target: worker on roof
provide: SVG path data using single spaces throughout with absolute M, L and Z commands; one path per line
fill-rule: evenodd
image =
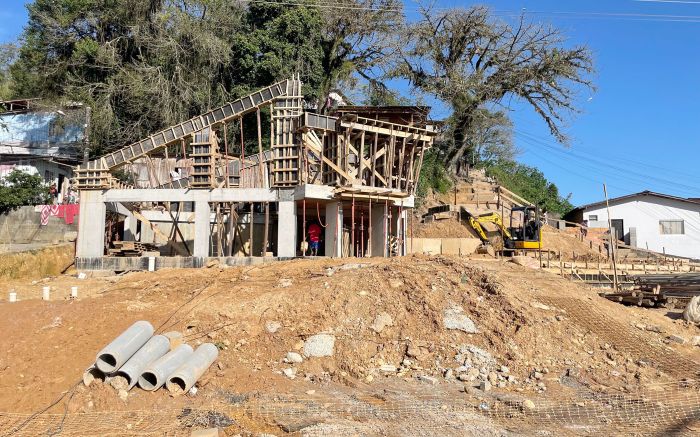
M 311 252 L 311 256 L 317 256 L 320 245 L 321 228 L 317 223 L 312 223 L 309 227 L 308 232 Z

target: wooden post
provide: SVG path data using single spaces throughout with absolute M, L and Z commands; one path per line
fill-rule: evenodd
M 607 189 L 605 184 L 603 184 L 603 187 L 606 201 L 606 205 L 608 220 L 610 236 L 610 244 L 612 259 L 614 277 L 614 281 L 613 286 L 615 291 L 619 290 L 618 289 L 618 282 L 616 260 L 616 245 L 615 236 L 613 235 L 612 228 L 610 212 L 608 195 L 607 194 Z
M 558 255 L 560 267 L 560 276 L 564 277 L 563 272 L 563 262 L 561 254 L 561 250 L 560 252 L 559 250 Z
M 264 235 L 262 253 L 262 257 L 266 256 L 268 242 L 269 224 L 269 202 L 265 202 L 265 214 L 264 231 Z
M 368 243 L 367 245 L 368 249 L 368 253 L 371 258 L 372 254 L 372 215 L 371 196 L 370 194 L 368 201 L 369 199 L 368 214 Z
M 355 238 L 355 201 L 354 194 L 352 194 L 351 217 L 351 242 L 350 246 L 354 256 L 356 257 Z M 364 136 L 364 131 L 363 134 Z
M 250 204 L 249 232 L 249 241 L 250 245 L 249 250 L 249 256 L 253 258 L 253 249 L 254 243 L 253 238 L 254 216 L 254 204 L 252 201 Z
M 266 188 L 264 167 L 264 159 L 262 142 L 261 125 L 261 117 L 260 108 L 257 108 L 256 114 L 257 120 L 257 134 L 259 154 L 259 163 L 261 182 L 260 186 L 263 188 Z M 269 205 L 266 204 L 266 221 L 267 217 Z M 265 242 L 267 239 L 267 231 L 266 229 L 265 238 Z M 263 252 L 267 251 L 265 246 L 265 248 L 263 248 Z M 267 220 L 266 225 L 267 227 Z

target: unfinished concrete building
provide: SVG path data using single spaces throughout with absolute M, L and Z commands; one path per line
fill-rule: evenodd
M 431 146 L 436 133 L 426 125 L 427 107 L 342 107 L 331 117 L 305 111 L 299 77 L 280 82 L 154 134 L 137 142 L 77 167 L 75 182 L 80 191 L 80 225 L 76 252 L 78 268 L 119 270 L 147 268 L 149 260 L 158 267 L 195 267 L 204 265 L 212 256 L 229 265 L 259 261 L 265 257 L 284 259 L 310 255 L 307 234 L 312 223 L 322 228 L 319 256 L 342 257 L 397 256 L 406 255 L 407 211 L 412 208 L 424 152 Z M 146 166 L 154 175 L 146 188 L 120 182 L 114 175 L 132 172 L 136 165 Z M 256 117 L 256 153 L 246 154 L 243 144 L 243 116 Z M 263 148 L 261 108 L 269 106 L 270 150 Z M 156 161 L 172 164 L 170 170 L 155 172 Z

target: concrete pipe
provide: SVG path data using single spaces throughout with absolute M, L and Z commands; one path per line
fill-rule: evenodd
M 154 391 L 161 387 L 167 381 L 168 377 L 191 357 L 193 353 L 192 347 L 183 343 L 174 350 L 173 350 L 149 365 L 142 373 L 138 381 L 139 386 L 145 390 L 150 391 Z
M 85 370 L 82 378 L 84 385 L 88 387 L 96 380 L 106 383 L 110 382 L 111 378 L 110 376 L 106 375 L 96 367 L 94 365 Z
M 218 356 L 218 349 L 214 344 L 206 343 L 198 347 L 191 357 L 170 376 L 166 384 L 166 388 L 172 393 L 177 395 L 188 392 L 192 388 L 196 382 L 208 369 Z
M 153 326 L 148 321 L 138 321 L 131 326 L 103 349 L 98 353 L 95 364 L 98 369 L 107 374 L 114 373 L 146 343 L 150 339 L 154 332 Z
M 128 391 L 135 386 L 141 374 L 146 367 L 169 352 L 170 347 L 170 343 L 168 338 L 162 335 L 155 335 L 129 359 L 117 372 L 111 382 L 111 384 L 115 389 Z

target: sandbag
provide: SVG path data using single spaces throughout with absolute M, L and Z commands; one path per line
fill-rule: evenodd
M 696 324 L 700 324 L 700 296 L 694 296 L 690 301 L 686 307 L 683 313 L 683 318 L 687 321 Z

